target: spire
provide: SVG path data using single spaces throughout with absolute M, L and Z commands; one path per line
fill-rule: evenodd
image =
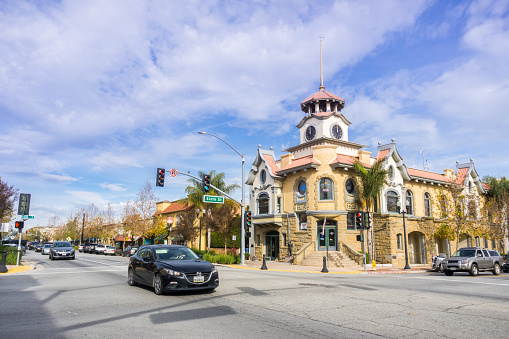
M 320 40 L 320 85 L 319 89 L 322 90 L 326 89 L 325 88 L 323 84 L 323 70 L 322 53 L 322 40 L 325 37 L 319 36 Z

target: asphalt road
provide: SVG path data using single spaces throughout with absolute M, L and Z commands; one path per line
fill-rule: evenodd
M 0 276 L 0 338 L 97 338 L 101 337 L 140 338 L 367 338 L 375 337 L 404 338 L 507 338 L 509 331 L 509 273 L 496 276 L 486 273 L 474 278 L 466 274 L 457 273 L 450 278 L 440 273 L 384 275 L 365 275 L 277 272 L 220 267 L 220 287 L 213 293 L 183 293 L 174 295 L 156 296 L 151 288 L 128 286 L 126 282 L 128 258 L 78 254 L 76 260 L 50 261 L 47 257 L 29 250 L 25 258 L 35 264 L 35 270 Z

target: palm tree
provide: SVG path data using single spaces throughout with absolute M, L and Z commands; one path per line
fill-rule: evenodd
M 502 248 L 502 252 L 506 252 L 506 248 L 505 243 L 509 232 L 507 224 L 509 220 L 509 181 L 506 177 L 496 178 L 488 176 L 483 178 L 483 182 L 488 184 L 490 187 L 488 191 L 488 200 L 484 207 L 490 215 L 490 220 L 495 227 L 493 229 L 496 237 L 500 239 L 500 244 Z
M 381 167 L 385 160 L 385 158 L 381 158 L 374 163 L 370 168 L 367 168 L 357 159 L 354 164 L 354 170 L 360 177 L 361 186 L 360 189 L 360 198 L 365 202 L 367 214 L 369 214 L 375 200 L 379 197 L 381 190 L 387 182 L 388 171 Z M 371 244 L 368 243 L 368 251 L 373 254 L 373 260 L 375 259 L 374 255 L 375 253 L 374 248 L 371 248 Z M 375 245 L 371 240 L 373 237 L 373 227 L 371 227 L 368 241 Z

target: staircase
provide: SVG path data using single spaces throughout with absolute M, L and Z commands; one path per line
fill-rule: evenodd
M 349 268 L 358 269 L 362 268 L 356 262 L 340 251 L 330 251 L 328 252 L 327 267 Z M 323 266 L 323 257 L 327 255 L 327 251 L 314 251 L 303 259 L 301 265 L 310 266 Z

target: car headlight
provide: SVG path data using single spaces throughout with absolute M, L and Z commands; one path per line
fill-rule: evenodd
M 218 271 L 217 272 L 217 267 L 213 265 L 212 266 L 212 273 L 217 273 Z
M 470 261 L 467 260 L 461 260 L 461 264 L 466 264 Z
M 167 275 L 172 276 L 178 276 L 182 275 L 181 273 L 170 269 L 163 268 L 163 270 Z

